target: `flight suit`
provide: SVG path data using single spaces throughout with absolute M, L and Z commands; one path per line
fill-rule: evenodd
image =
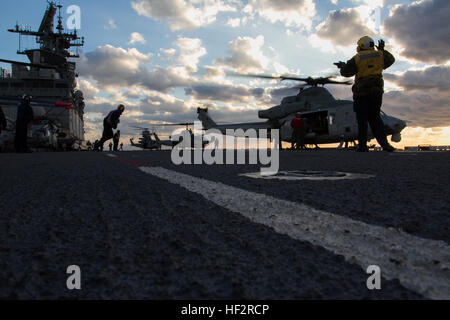
M 388 142 L 384 130 L 384 125 L 380 113 L 384 88 L 384 82 L 382 76 L 382 71 L 392 65 L 396 61 L 392 54 L 385 50 L 368 49 L 361 51 L 345 64 L 340 70 L 342 76 L 348 77 L 355 76 L 355 83 L 352 88 L 354 103 L 354 110 L 356 114 L 358 125 L 358 131 L 359 151 L 367 151 L 367 132 L 369 123 L 375 138 L 383 149 L 391 147 Z
M 291 125 L 292 129 L 293 127 L 292 143 L 292 147 L 294 147 L 294 142 L 296 145 L 296 149 L 305 149 L 305 138 L 306 132 L 304 123 L 304 119 L 300 117 L 296 117 L 292 120 Z
M 33 110 L 31 106 L 29 101 L 23 100 L 18 106 L 16 122 L 15 141 L 14 140 L 16 152 L 21 153 L 28 152 L 27 138 L 28 128 L 29 123 L 33 120 L 34 116 Z
M 5 116 L 1 107 L 0 108 L 0 132 L 1 134 L 2 130 L 6 129 L 7 125 L 6 117 Z

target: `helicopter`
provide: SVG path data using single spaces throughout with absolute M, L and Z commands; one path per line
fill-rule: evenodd
M 337 100 L 324 86 L 328 84 L 343 85 L 352 85 L 351 81 L 344 82 L 333 80 L 333 76 L 313 78 L 311 77 L 303 78 L 292 76 L 279 76 L 251 74 L 237 74 L 237 76 L 267 79 L 290 80 L 304 82 L 305 84 L 294 88 L 299 90 L 298 95 L 284 97 L 279 105 L 258 112 L 258 117 L 262 119 L 268 119 L 264 122 L 260 122 L 225 124 L 218 124 L 208 115 L 208 108 L 197 108 L 198 119 L 202 122 L 204 130 L 216 129 L 225 134 L 227 129 L 240 129 L 244 130 L 253 129 L 280 129 L 280 141 L 292 143 L 292 134 L 293 130 L 290 124 L 296 114 L 300 114 L 308 123 L 308 129 L 305 139 L 305 144 L 312 145 L 338 143 L 341 149 L 343 145 L 348 146 L 349 142 L 355 143 L 358 138 L 358 129 L 356 116 L 353 110 L 353 101 L 347 100 Z M 391 142 L 401 142 L 401 132 L 406 126 L 406 122 L 381 112 L 381 116 L 386 134 L 391 136 Z M 369 127 L 368 140 L 375 138 Z
M 134 143 L 134 139 L 130 137 L 130 140 L 131 146 L 143 149 L 144 150 L 148 149 L 149 150 L 161 150 L 161 148 L 163 144 L 162 142 L 156 134 L 157 133 L 151 132 L 148 128 L 133 126 L 132 128 L 136 130 L 142 130 L 138 143 Z M 164 142 L 166 142 L 165 139 Z
M 194 124 L 195 123 L 169 123 L 165 124 L 155 123 L 150 124 L 153 126 L 159 126 L 163 127 L 172 126 L 185 126 L 186 128 L 185 130 L 190 133 L 191 138 L 191 142 L 192 143 L 188 144 L 192 146 L 197 145 L 195 142 L 196 140 L 197 139 L 201 139 L 201 143 L 198 144 L 202 146 L 202 148 L 205 148 L 210 142 L 210 140 L 202 134 L 201 135 L 196 135 L 191 128 Z M 172 147 L 172 148 L 183 141 L 183 137 L 180 137 L 178 141 L 176 140 L 172 140 L 172 136 L 169 137 L 169 140 L 159 140 L 158 136 L 154 132 L 155 139 L 158 140 L 164 145 Z M 196 141 L 199 142 L 198 140 Z

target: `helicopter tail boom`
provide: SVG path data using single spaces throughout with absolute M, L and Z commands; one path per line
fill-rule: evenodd
M 198 119 L 202 122 L 203 129 L 206 130 L 212 129 L 216 129 L 222 132 L 222 134 L 226 134 L 226 130 L 236 130 L 241 129 L 245 131 L 249 129 L 253 129 L 257 130 L 262 129 L 271 129 L 269 122 L 257 122 L 239 123 L 221 124 L 219 125 L 210 118 L 208 112 L 208 108 L 198 108 L 197 111 L 198 115 Z

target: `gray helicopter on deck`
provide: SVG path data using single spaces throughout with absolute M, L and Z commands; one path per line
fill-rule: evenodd
M 146 150 L 161 150 L 163 145 L 172 148 L 182 141 L 182 137 L 179 141 L 173 140 L 169 136 L 169 139 L 161 139 L 155 131 L 155 130 L 150 131 L 149 128 L 135 126 L 131 127 L 136 130 L 141 130 L 141 136 L 136 144 L 133 138 L 130 139 L 130 142 L 133 147 L 137 147 Z M 181 123 L 179 124 L 152 124 L 152 126 L 186 126 L 186 130 L 190 132 L 192 138 L 194 135 L 189 127 L 189 126 L 194 124 L 192 123 Z
M 185 130 L 190 134 L 191 140 L 189 145 L 193 146 L 200 145 L 204 148 L 211 142 L 204 134 L 197 134 L 190 128 L 195 124 L 190 122 L 191 123 L 167 123 L 163 124 L 159 123 L 151 123 L 152 126 L 167 127 L 185 126 Z M 155 133 L 156 140 L 157 139 L 167 146 L 174 147 L 183 141 L 183 136 L 179 137 L 179 140 L 176 140 L 169 136 L 169 140 L 159 140 Z
M 149 128 L 137 127 L 136 126 L 132 129 L 138 130 L 142 130 L 139 139 L 137 143 L 135 143 L 133 138 L 130 138 L 130 140 L 131 146 L 143 149 L 144 150 L 161 150 L 163 143 L 159 139 L 155 132 L 150 132 Z
M 358 137 L 358 129 L 356 116 L 353 110 L 353 100 L 336 100 L 324 86 L 328 84 L 345 85 L 352 85 L 351 81 L 344 82 L 333 80 L 333 76 L 314 78 L 310 77 L 304 78 L 289 76 L 279 76 L 246 74 L 239 76 L 269 79 L 288 80 L 306 82 L 303 86 L 293 87 L 299 89 L 298 95 L 284 97 L 279 105 L 258 112 L 258 118 L 268 119 L 264 122 L 218 124 L 212 120 L 208 113 L 208 108 L 197 108 L 198 118 L 202 123 L 204 130 L 216 129 L 225 134 L 227 129 L 240 129 L 244 130 L 253 129 L 280 129 L 280 141 L 292 142 L 292 133 L 291 122 L 297 113 L 301 114 L 302 118 L 307 119 L 308 129 L 305 139 L 306 144 L 315 145 L 319 144 L 340 143 L 339 148 L 351 142 L 355 143 Z M 391 136 L 393 142 L 401 142 L 401 131 L 407 126 L 405 121 L 388 115 L 382 111 L 382 118 L 386 134 Z M 369 127 L 368 136 L 369 140 L 375 138 Z

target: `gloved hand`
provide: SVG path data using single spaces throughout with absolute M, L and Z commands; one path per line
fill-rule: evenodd
M 385 44 L 384 39 L 383 41 L 382 39 L 378 41 L 378 46 L 376 46 L 377 49 L 381 51 L 384 50 L 385 46 Z
M 340 61 L 336 63 L 333 64 L 335 65 L 340 69 L 344 67 L 346 64 L 345 62 Z

